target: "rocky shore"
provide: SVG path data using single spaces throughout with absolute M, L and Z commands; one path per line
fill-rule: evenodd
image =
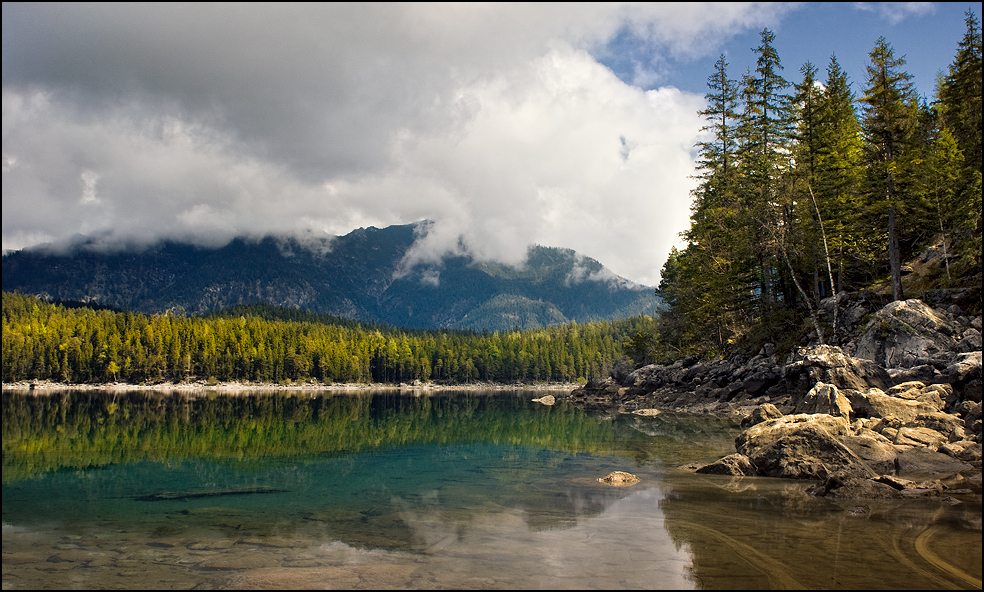
M 810 492 L 815 495 L 848 498 L 899 498 L 981 492 L 981 395 L 982 391 L 981 316 L 967 316 L 956 306 L 933 308 L 919 300 L 895 301 L 875 310 L 870 300 L 841 294 L 822 303 L 828 316 L 836 312 L 843 338 L 841 347 L 812 343 L 800 348 L 780 362 L 773 346 L 765 346 L 756 356 L 706 360 L 684 359 L 669 365 L 648 365 L 629 373 L 588 384 L 571 392 L 570 400 L 585 410 L 610 413 L 631 413 L 649 409 L 694 413 L 732 414 L 746 429 L 736 440 L 736 452 L 708 465 L 689 467 L 697 472 L 741 476 L 765 476 L 815 480 Z

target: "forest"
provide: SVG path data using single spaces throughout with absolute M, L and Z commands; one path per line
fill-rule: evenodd
M 906 263 L 929 249 L 941 252 L 944 263 L 922 289 L 973 291 L 979 309 L 981 280 L 981 30 L 975 14 L 967 12 L 965 34 L 946 73 L 939 74 L 932 100 L 917 96 L 903 56 L 897 56 L 888 40 L 879 37 L 870 53 L 865 77 L 857 93 L 835 56 L 831 56 L 823 77 L 812 62 L 801 66 L 797 83 L 786 81 L 772 31 L 762 30 L 754 69 L 733 80 L 723 55 L 707 81 L 704 139 L 699 145 L 698 186 L 692 193 L 691 226 L 682 236 L 686 247 L 671 252 L 663 268 L 658 292 L 669 306 L 650 345 L 657 358 L 755 353 L 766 342 L 788 351 L 808 332 L 820 343 L 838 344 L 836 315 L 821 321 L 817 311 L 823 298 L 864 290 L 881 291 L 891 300 L 922 297 L 918 290 L 905 291 Z
M 279 384 L 318 383 L 397 383 L 421 380 L 455 385 L 475 382 L 516 383 L 554 382 L 573 383 L 606 377 L 614 362 L 624 358 L 623 345 L 639 333 L 652 333 L 654 321 L 651 317 L 639 316 L 611 322 L 572 323 L 534 330 L 495 332 L 399 329 L 260 304 L 240 306 L 207 316 L 153 315 L 41 301 L 35 297 L 5 291 L 2 295 L 2 381 L 8 383 L 26 380 L 49 380 L 68 383 L 194 381 L 219 382 L 242 381 Z

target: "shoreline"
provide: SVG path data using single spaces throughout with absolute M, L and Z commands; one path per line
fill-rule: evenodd
M 67 390 L 106 391 L 134 391 L 179 392 L 184 393 L 211 392 L 229 394 L 245 392 L 277 391 L 286 392 L 343 392 L 391 391 L 404 392 L 495 391 L 530 390 L 537 391 L 564 391 L 568 393 L 584 385 L 573 383 L 511 384 L 489 383 L 474 383 L 455 385 L 431 383 L 337 383 L 333 384 L 309 383 L 283 385 L 274 383 L 227 382 L 215 384 L 200 382 L 164 382 L 151 384 L 115 383 L 62 383 L 42 380 L 38 381 L 22 381 L 2 384 L 2 391 L 45 393 Z

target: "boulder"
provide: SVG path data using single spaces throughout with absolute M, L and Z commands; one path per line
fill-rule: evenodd
M 752 410 L 749 416 L 742 421 L 742 426 L 747 427 L 761 423 L 765 421 L 782 417 L 783 413 L 774 405 L 770 403 L 763 403 Z
M 627 472 L 615 471 L 602 478 L 599 478 L 598 481 L 612 486 L 619 487 L 630 486 L 639 482 L 641 480 L 636 476 Z
M 853 406 L 858 417 L 877 418 L 894 418 L 904 423 L 913 421 L 921 414 L 937 412 L 942 411 L 943 405 L 938 396 L 928 395 L 922 399 L 912 399 L 889 395 L 877 388 L 872 388 L 854 397 Z
M 751 476 L 759 474 L 757 470 L 748 457 L 742 454 L 735 453 L 724 457 L 712 463 L 703 466 L 697 469 L 695 473 L 706 474 L 724 475 L 737 476 Z
M 849 420 L 853 410 L 849 399 L 845 396 L 840 394 L 836 386 L 819 382 L 794 407 L 794 413 L 805 413 L 809 414 L 822 413 L 834 416 L 839 416 Z
M 953 386 L 955 398 L 950 403 L 955 404 L 961 401 L 972 401 L 980 403 L 982 395 L 982 351 L 976 351 L 959 354 L 953 362 L 944 369 L 943 374 L 947 382 Z
M 759 470 L 759 474 L 772 477 L 822 479 L 837 471 L 845 471 L 860 476 L 867 477 L 875 474 L 860 457 L 840 441 L 840 437 L 853 434 L 847 419 L 824 414 L 795 414 L 767 421 L 751 427 L 736 439 L 736 450 L 747 457 Z
M 962 353 L 973 352 L 975 351 L 980 352 L 982 348 L 982 339 L 981 332 L 973 327 L 966 330 L 962 335 L 960 339 L 955 346 L 955 351 Z
M 878 311 L 867 325 L 855 351 L 855 357 L 872 361 L 886 368 L 910 368 L 929 363 L 945 363 L 951 357 L 957 343 L 964 331 L 960 325 L 948 319 L 945 315 L 934 310 L 918 299 L 891 302 Z
M 929 428 L 921 427 L 902 427 L 897 430 L 893 443 L 898 446 L 921 447 L 936 451 L 941 444 L 948 442 L 948 437 L 937 431 Z
M 902 382 L 919 381 L 925 383 L 939 382 L 943 380 L 943 376 L 939 369 L 932 365 L 928 364 L 923 364 L 912 368 L 898 368 L 888 369 L 888 372 L 893 381 L 900 383 Z
M 886 437 L 872 430 L 861 428 L 855 434 L 841 436 L 840 441 L 849 449 L 867 464 L 872 471 L 877 474 L 893 474 L 895 470 L 895 463 L 897 456 L 897 450 L 893 443 Z
M 970 464 L 945 454 L 924 448 L 912 448 L 907 450 L 900 451 L 897 458 L 897 475 L 911 480 L 944 479 L 955 476 L 964 471 L 972 470 L 974 467 Z
M 961 440 L 961 441 L 945 443 L 939 447 L 938 451 L 959 460 L 969 463 L 976 463 L 979 467 L 982 457 L 982 447 L 980 443 L 975 442 L 968 440 Z
M 818 383 L 833 385 L 839 389 L 865 390 L 872 387 L 888 388 L 893 382 L 887 371 L 873 361 L 847 356 L 840 347 L 826 345 L 800 348 L 791 361 L 782 368 L 783 388 L 794 397 L 793 405 L 798 405 L 801 397 L 810 391 Z

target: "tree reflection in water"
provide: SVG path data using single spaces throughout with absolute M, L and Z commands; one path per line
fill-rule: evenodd
M 562 401 L 550 407 L 530 402 L 538 393 L 332 394 L 268 392 L 236 396 L 68 391 L 48 396 L 3 393 L 3 441 L 4 583 L 24 587 L 82 586 L 87 587 L 293 587 L 334 585 L 355 588 L 604 588 L 973 587 L 980 579 L 980 495 L 950 506 L 937 499 L 882 506 L 869 502 L 867 513 L 852 513 L 853 506 L 807 497 L 805 482 L 696 475 L 678 468 L 687 462 L 711 460 L 732 451 L 737 428 L 724 419 L 664 414 L 654 418 L 590 416 Z M 630 488 L 609 488 L 596 480 L 614 470 L 630 471 L 642 480 Z

